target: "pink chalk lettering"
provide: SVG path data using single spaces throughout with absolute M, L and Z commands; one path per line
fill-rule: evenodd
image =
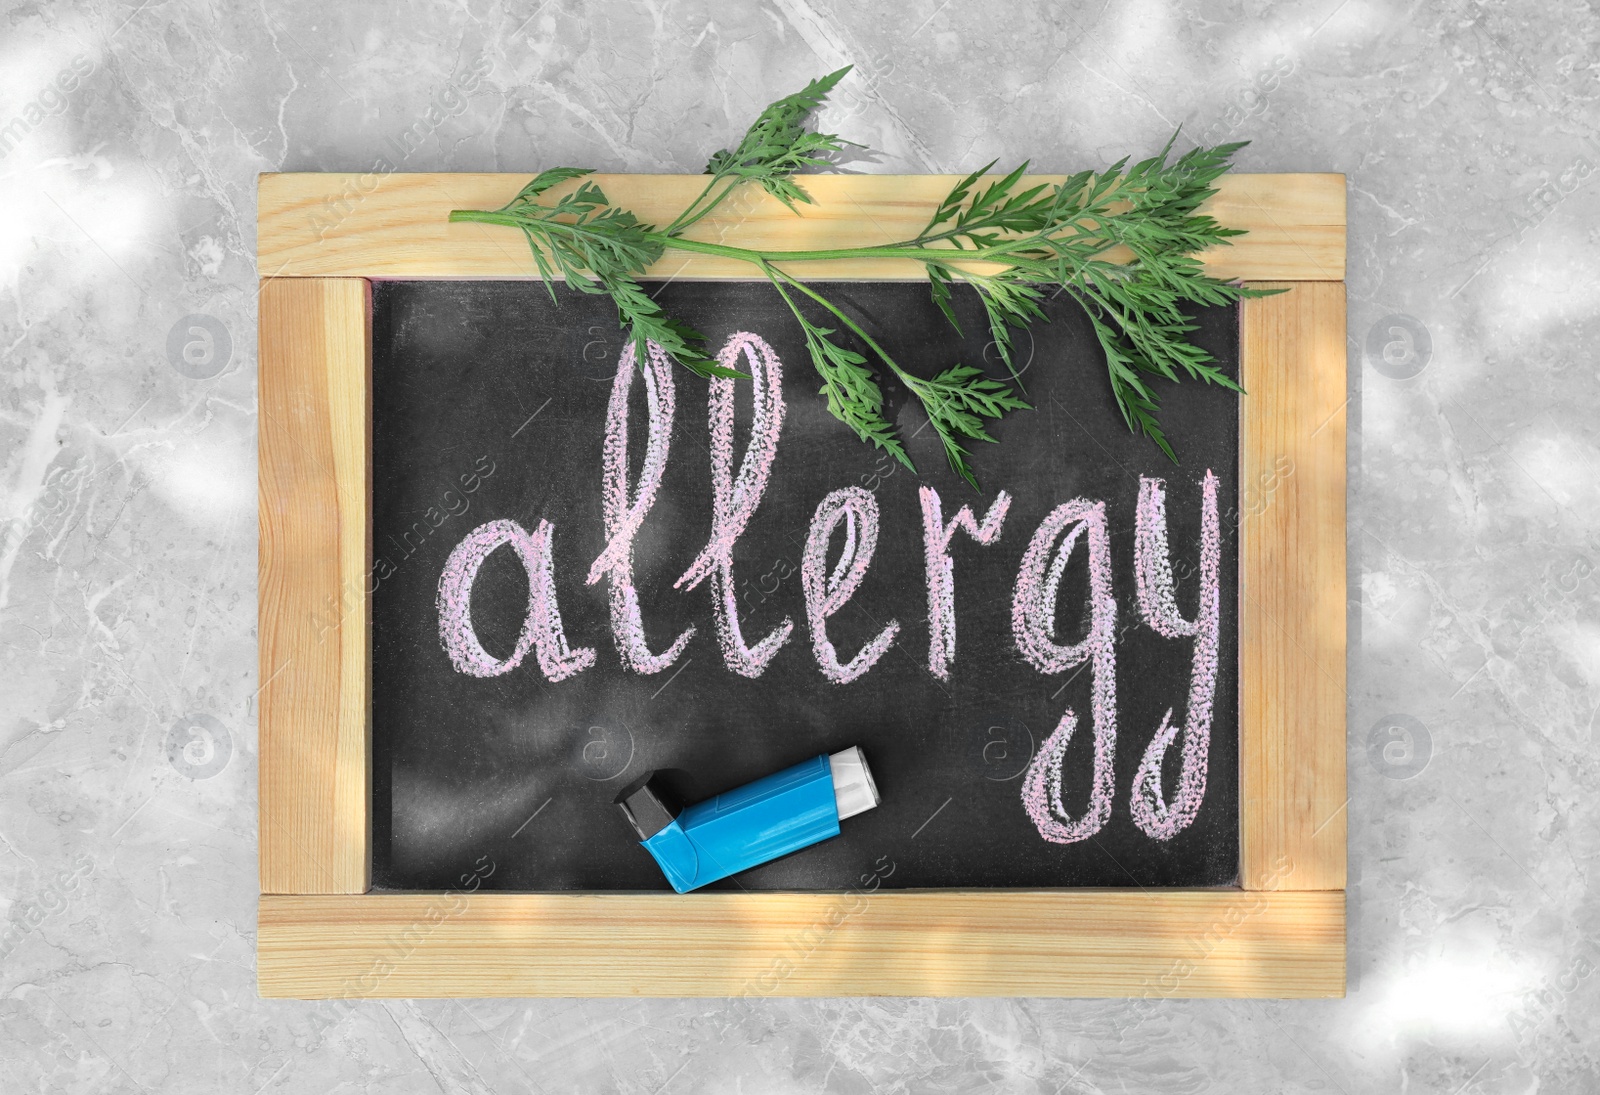
M 1094 750 L 1092 785 L 1085 814 L 1073 821 L 1061 799 L 1061 766 L 1077 719 L 1070 708 L 1031 762 L 1023 783 L 1023 806 L 1042 837 L 1057 844 L 1084 840 L 1099 831 L 1110 817 L 1116 736 L 1115 626 L 1116 604 L 1112 588 L 1109 542 L 1104 503 L 1077 499 L 1058 506 L 1041 522 L 1023 558 L 1013 598 L 1013 634 L 1021 653 L 1041 673 L 1059 673 L 1090 660 Z M 1091 624 L 1087 636 L 1077 644 L 1061 645 L 1054 638 L 1059 585 L 1076 543 L 1087 529 Z
M 457 671 L 479 678 L 502 675 L 519 665 L 530 648 L 535 646 L 541 670 L 551 682 L 559 681 L 583 671 L 595 662 L 595 652 L 589 648 L 569 649 L 558 608 L 553 573 L 552 549 L 553 525 L 542 519 L 532 536 L 514 520 L 494 520 L 475 528 L 452 551 L 441 574 L 437 597 L 441 642 Z M 483 563 L 494 550 L 509 544 L 519 557 L 528 577 L 528 608 L 520 634 L 511 656 L 498 661 L 484 649 L 473 628 L 470 609 L 471 588 Z
M 940 496 L 932 488 L 924 486 L 919 489 L 923 517 L 930 635 L 929 671 L 942 680 L 949 680 L 949 664 L 955 654 L 956 642 L 955 591 L 953 561 L 949 553 L 950 543 L 958 527 L 964 529 L 972 539 L 985 547 L 999 541 L 1011 499 L 1006 492 L 1000 491 L 980 523 L 970 508 L 964 504 L 947 525 L 943 521 Z
M 647 342 L 649 362 L 644 374 L 648 427 L 644 458 L 636 491 L 630 495 L 628 483 L 628 430 L 629 394 L 635 369 L 635 347 L 630 340 L 620 356 L 607 414 L 603 455 L 604 474 L 603 507 L 607 545 L 590 568 L 587 585 L 609 576 L 611 622 L 615 643 L 624 666 L 642 674 L 654 674 L 671 665 L 681 654 L 696 629 L 692 626 L 683 631 L 666 651 L 658 655 L 651 653 L 645 638 L 638 593 L 633 583 L 633 541 L 656 497 L 665 469 L 676 402 L 670 360 L 658 344 Z
M 1056 729 L 1044 742 L 1025 773 L 1022 789 L 1022 799 L 1025 810 L 1044 839 L 1057 843 L 1072 843 L 1092 834 L 1077 832 L 1075 826 L 1058 821 L 1057 817 L 1065 818 L 1070 815 L 1061 797 L 1062 766 L 1066 749 L 1076 727 L 1076 716 L 1069 707 L 1064 713 Z
M 1177 792 L 1172 803 L 1165 803 L 1162 788 L 1162 770 L 1166 753 L 1180 731 L 1169 708 L 1146 751 L 1133 781 L 1130 809 L 1135 823 L 1148 835 L 1157 840 L 1170 840 L 1193 822 L 1206 792 L 1209 739 L 1217 677 L 1220 636 L 1220 564 L 1221 556 L 1216 477 L 1209 469 L 1204 480 L 1202 494 L 1199 602 L 1194 620 L 1186 620 L 1178 609 L 1170 563 L 1163 480 L 1141 477 L 1135 532 L 1135 567 L 1138 602 L 1145 624 L 1168 639 L 1194 638 L 1191 679 Z
M 834 646 L 827 637 L 827 619 L 845 605 L 863 580 L 877 543 L 879 510 L 874 496 L 859 487 L 848 487 L 833 491 L 819 504 L 811 523 L 800 569 L 814 654 L 825 676 L 838 685 L 850 682 L 865 674 L 889 648 L 901 628 L 898 622 L 892 621 L 847 664 L 841 664 Z M 827 554 L 833 531 L 842 520 L 846 525 L 846 536 L 841 556 L 830 574 L 827 570 Z
M 710 380 L 709 404 L 713 498 L 712 532 L 707 545 L 674 586 L 693 589 L 710 576 L 720 647 L 729 670 L 755 679 L 792 634 L 793 622 L 788 619 L 753 647 L 747 646 L 739 623 L 732 557 L 734 546 L 763 496 L 775 456 L 785 414 L 781 363 L 772 348 L 756 334 L 741 332 L 733 334 L 718 356 L 719 365 L 737 369 L 739 356 L 744 354 L 753 382 L 753 420 L 751 436 L 735 479 L 733 473 L 735 380 L 720 377 Z

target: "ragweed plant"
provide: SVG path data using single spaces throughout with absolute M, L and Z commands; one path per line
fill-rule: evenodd
M 996 179 L 990 164 L 959 181 L 915 238 L 889 244 L 822 250 L 770 251 L 692 239 L 684 234 L 742 186 L 755 184 L 792 209 L 812 200 L 795 176 L 802 168 L 823 166 L 852 143 L 809 127 L 811 116 L 848 71 L 848 66 L 765 108 L 736 147 L 715 153 L 704 169 L 709 180 L 698 196 L 665 229 L 640 222 L 632 212 L 611 203 L 583 168 L 543 170 L 500 210 L 454 210 L 449 218 L 519 228 L 548 287 L 557 273 L 575 290 L 610 296 L 642 363 L 646 342 L 655 342 L 681 365 L 702 376 L 742 376 L 707 357 L 702 334 L 667 315 L 638 280 L 669 248 L 744 261 L 776 288 L 799 324 L 830 411 L 862 439 L 913 467 L 895 428 L 885 417 L 879 367 L 886 369 L 918 400 L 941 441 L 952 468 L 976 488 L 967 444 L 994 440 L 988 426 L 1012 410 L 1027 409 L 1013 357 L 1014 332 L 1045 318 L 1046 298 L 1065 293 L 1083 307 L 1104 352 L 1111 394 L 1129 428 L 1148 437 L 1173 461 L 1177 457 L 1159 423 L 1156 381 L 1194 380 L 1239 390 L 1208 353 L 1188 339 L 1196 327 L 1185 306 L 1229 304 L 1262 292 L 1207 275 L 1195 255 L 1241 234 L 1199 211 L 1243 142 L 1194 149 L 1169 162 L 1176 136 L 1155 156 L 1128 167 L 1126 158 L 1102 172 L 1083 171 L 1057 183 L 1023 184 L 1027 163 Z M 908 259 L 924 264 L 935 302 L 959 333 L 951 292 L 956 283 L 971 287 L 982 303 L 993 343 L 1010 373 L 1009 381 L 993 378 L 971 364 L 959 364 L 928 380 L 905 370 L 876 338 L 821 292 L 785 271 L 784 263 L 864 258 Z M 840 339 L 841 328 L 855 337 L 871 359 Z M 552 199 L 550 191 L 576 179 L 579 185 Z

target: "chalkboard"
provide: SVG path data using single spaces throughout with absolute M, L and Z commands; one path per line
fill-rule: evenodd
M 981 494 L 953 475 L 915 399 L 888 383 L 885 412 L 906 440 L 916 475 L 861 442 L 827 411 L 798 325 L 765 282 L 675 282 L 657 298 L 745 371 L 778 369 L 784 413 L 766 483 L 722 567 L 708 550 L 714 522 L 741 507 L 713 490 L 711 383 L 671 366 L 673 417 L 654 501 L 640 505 L 652 416 L 645 370 L 627 360 L 610 300 L 519 281 L 382 281 L 373 283 L 372 549 L 373 883 L 379 889 L 668 890 L 667 882 L 612 803 L 618 790 L 649 769 L 663 770 L 685 802 L 711 796 L 815 755 L 859 744 L 875 772 L 882 805 L 843 823 L 841 836 L 717 884 L 712 889 L 821 891 L 884 887 L 1154 887 L 1231 885 L 1238 871 L 1237 593 L 1238 395 L 1195 383 L 1161 387 L 1163 422 L 1182 464 L 1127 431 L 1112 401 L 1088 317 L 1065 297 L 1047 304 L 1048 322 L 1018 336 L 1017 364 L 1034 410 L 1011 413 L 973 453 Z M 964 361 L 1004 376 L 975 295 L 957 292 L 958 336 L 918 282 L 831 283 L 826 293 L 924 377 Z M 807 602 L 806 550 L 819 505 L 832 496 L 837 517 L 811 599 L 824 598 L 849 547 L 860 570 L 875 509 L 877 539 L 857 588 L 824 618 L 824 653 Z M 1237 376 L 1237 312 L 1202 309 L 1195 339 Z M 930 611 L 928 538 L 941 541 L 964 505 L 973 519 L 948 534 L 953 613 Z M 735 381 L 730 481 L 752 445 L 754 383 Z M 626 451 L 607 515 L 607 428 L 623 366 Z M 1208 752 L 1186 777 L 1182 760 L 1205 697 L 1189 700 L 1193 680 L 1213 681 Z M 614 636 L 615 589 L 634 587 L 642 633 L 620 644 Z M 740 642 L 719 637 L 719 589 L 736 604 Z M 1141 760 L 1164 726 L 1165 760 L 1141 773 Z M 1114 751 L 1105 747 L 1096 800 L 1096 751 L 1114 722 Z M 659 428 L 667 382 L 655 380 L 653 410 Z M 775 651 L 760 646 L 788 620 L 792 630 Z M 1215 497 L 1214 537 L 1204 535 L 1207 490 Z M 674 586 L 699 560 L 701 581 Z

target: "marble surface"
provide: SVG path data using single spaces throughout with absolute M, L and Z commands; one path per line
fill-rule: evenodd
M 1600 17 L 1586 4 L 1128 1 L 1065 5 L 616 2 L 332 3 L 7 3 L 0 25 L 0 820 L 0 1086 L 9 1092 L 866 1092 L 1579 1092 L 1600 1089 L 1600 910 L 1595 899 L 1600 690 L 1600 374 L 1593 349 L 1600 334 Z M 1350 995 L 1323 1003 L 994 1000 L 650 1001 L 435 1001 L 316 1005 L 256 999 L 253 965 L 256 864 L 255 176 L 259 171 L 364 169 L 401 147 L 401 170 L 518 171 L 575 162 L 613 171 L 694 171 L 767 101 L 846 61 L 859 67 L 828 121 L 881 153 L 871 171 L 958 171 L 997 157 L 1064 171 L 1156 149 L 1177 124 L 1206 141 L 1251 137 L 1243 169 L 1347 172 L 1350 198 Z

